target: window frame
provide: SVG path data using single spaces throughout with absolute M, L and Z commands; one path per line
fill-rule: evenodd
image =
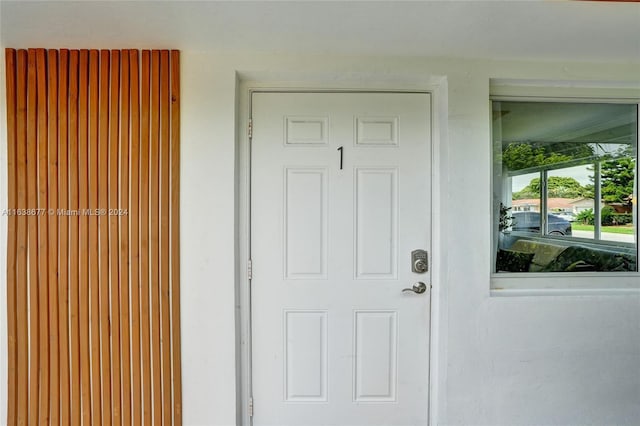
M 490 88 L 488 121 L 489 125 L 490 171 L 490 216 L 491 220 L 490 257 L 490 296 L 514 296 L 547 295 L 614 294 L 640 293 L 640 268 L 635 272 L 495 272 L 495 265 L 498 242 L 498 235 L 494 197 L 494 173 L 496 165 L 494 159 L 493 123 L 492 114 L 494 101 L 516 102 L 563 103 L 605 103 L 635 105 L 637 109 L 636 134 L 640 135 L 640 89 L 635 88 L 627 89 L 616 88 L 612 89 L 581 87 L 573 87 L 571 83 L 562 84 L 557 87 L 541 86 L 522 86 L 502 81 L 493 81 Z M 636 259 L 640 259 L 640 206 L 636 205 L 635 253 Z M 635 165 L 636 180 L 640 175 L 640 136 L 637 135 Z M 570 236 L 575 241 L 593 241 Z M 635 195 L 637 200 L 640 194 L 638 186 Z M 554 240 L 553 236 L 545 235 L 545 239 Z M 556 237 L 566 242 L 568 237 Z M 541 170 L 540 175 L 547 173 Z

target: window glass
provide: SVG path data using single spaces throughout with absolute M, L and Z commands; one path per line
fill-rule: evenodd
M 590 103 L 527 102 L 493 101 L 494 191 L 494 218 L 496 249 L 495 272 L 550 272 L 637 271 L 637 228 L 638 212 L 637 145 L 638 105 Z

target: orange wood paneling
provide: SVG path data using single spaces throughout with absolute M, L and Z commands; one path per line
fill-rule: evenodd
M 81 423 L 80 339 L 79 324 L 79 215 L 69 214 L 69 266 L 70 330 L 70 360 L 71 382 L 71 418 L 73 426 Z M 78 77 L 79 51 L 71 51 L 69 59 L 69 146 L 68 151 L 69 161 L 69 212 L 75 212 L 79 211 L 78 148 Z
M 140 115 L 139 72 L 139 52 L 131 49 L 129 58 L 130 72 L 130 87 L 131 91 L 130 104 L 130 125 L 131 129 L 130 164 L 131 171 L 130 178 L 130 229 L 131 240 L 130 253 L 131 263 L 130 267 L 131 277 L 131 289 L 130 293 L 131 303 L 131 351 L 132 373 L 132 425 L 137 426 L 141 425 L 142 419 L 141 374 L 140 315 L 139 259 L 140 255 L 139 244 L 139 183 L 140 176 L 139 172 L 140 154 Z
M 46 215 L 48 200 L 48 137 L 46 52 L 42 49 L 36 49 L 37 112 L 37 154 L 38 158 L 37 199 L 38 243 L 38 271 L 39 315 L 39 378 L 40 386 L 39 409 L 39 424 L 49 425 L 49 354 L 48 269 L 48 221 Z
M 58 51 L 49 49 L 47 64 L 48 93 L 46 98 L 48 110 L 48 203 L 45 207 L 47 211 L 48 231 L 48 276 L 49 318 L 49 340 L 50 402 L 50 423 L 56 425 L 60 420 L 60 393 L 58 319 L 59 321 L 58 280 L 59 271 L 58 266 L 58 221 L 55 213 L 58 205 L 58 100 Z
M 162 403 L 164 424 L 170 424 L 172 418 L 171 371 L 171 353 L 169 292 L 169 272 L 170 266 L 169 229 L 170 195 L 169 186 L 170 176 L 169 163 L 170 147 L 169 94 L 170 83 L 169 66 L 169 51 L 163 50 L 160 54 L 160 122 L 161 126 L 160 139 L 160 186 L 161 190 L 160 201 L 160 278 L 161 330 L 162 385 L 163 393 Z
M 174 383 L 181 383 L 180 299 L 180 233 L 179 229 L 180 217 L 180 205 L 179 201 L 180 179 L 180 64 L 179 51 L 171 51 L 171 58 L 171 170 L 171 220 L 170 225 L 171 247 L 171 300 L 172 356 L 173 362 L 172 369 Z M 178 425 L 182 424 L 182 396 L 181 387 L 173 385 L 174 424 Z
M 107 212 L 109 191 L 108 184 L 109 125 L 109 114 L 110 54 L 109 50 L 101 50 L 100 55 L 100 61 L 99 90 L 100 94 L 99 113 L 98 169 L 98 206 L 101 213 L 98 217 L 99 223 L 99 264 L 100 268 L 99 283 L 101 362 L 102 408 L 102 422 L 107 425 L 111 424 L 112 407 L 111 398 L 111 369 L 110 336 L 109 261 L 109 227 L 108 216 L 103 213 Z
M 140 303 L 141 341 L 143 408 L 143 424 L 147 426 L 151 425 L 152 417 L 152 398 L 150 320 L 149 253 L 150 246 L 149 223 L 149 171 L 150 101 L 150 51 L 142 51 L 141 87 L 141 128 L 140 151 L 140 179 L 139 184 L 140 216 Z
M 16 215 L 9 214 L 8 219 L 7 258 L 7 317 L 8 357 L 7 361 L 8 369 L 8 378 L 7 389 L 8 393 L 7 404 L 7 424 L 16 424 L 16 409 L 17 377 L 16 373 L 17 355 L 16 341 L 17 342 L 16 296 L 17 289 L 16 262 L 17 254 Z M 16 153 L 17 145 L 16 111 L 17 107 L 16 92 L 16 55 L 14 49 L 8 49 L 5 53 L 6 75 L 7 123 L 7 136 L 8 204 L 15 207 L 17 203 L 17 185 L 16 181 L 17 175 Z
M 159 248 L 159 209 L 160 205 L 159 192 L 159 160 L 160 102 L 159 97 L 160 51 L 151 51 L 151 100 L 150 115 L 151 119 L 150 142 L 150 200 L 151 252 L 150 256 L 151 278 L 150 284 L 151 290 L 151 341 L 153 389 L 153 418 L 154 424 L 161 424 L 162 414 L 161 359 L 160 332 L 159 271 L 160 267 Z
M 88 201 L 91 212 L 89 216 L 89 297 L 90 301 L 89 308 L 90 342 L 91 365 L 90 369 L 91 381 L 91 416 L 94 424 L 104 424 L 101 417 L 101 366 L 100 335 L 99 284 L 99 249 L 98 216 L 97 212 L 98 206 L 98 142 L 99 92 L 99 52 L 92 49 L 89 53 L 89 126 L 88 153 L 89 197 Z
M 58 214 L 59 226 L 59 275 L 58 279 L 59 329 L 60 403 L 60 424 L 65 425 L 70 424 L 71 419 L 70 404 L 70 369 L 69 346 L 69 258 L 68 254 L 69 246 L 69 218 L 63 214 Z M 58 117 L 59 121 L 58 156 L 59 185 L 58 192 L 59 198 L 58 207 L 63 210 L 69 210 L 68 180 L 68 148 L 69 144 L 68 121 L 68 108 L 69 100 L 68 81 L 69 51 L 63 48 L 60 52 L 59 67 L 59 82 Z
M 17 336 L 16 355 L 17 359 L 16 382 L 16 414 L 17 424 L 24 425 L 28 423 L 30 391 L 28 378 L 29 370 L 29 344 L 28 311 L 30 303 L 28 289 L 28 264 L 27 260 L 28 248 L 27 215 L 16 215 L 17 252 L 16 267 L 16 320 Z M 26 50 L 19 50 L 17 54 L 15 74 L 16 78 L 16 167 L 17 199 L 15 207 L 19 211 L 25 210 L 27 206 L 27 112 L 26 104 L 27 98 L 27 54 Z M 7 110 L 7 114 L 11 115 L 11 110 Z
M 129 294 L 129 261 L 129 139 L 130 133 L 129 100 L 130 96 L 129 87 L 129 51 L 123 50 L 121 57 L 121 102 L 120 113 L 121 117 L 120 136 L 120 194 L 118 215 L 120 227 L 120 288 L 121 338 L 122 382 L 122 422 L 127 425 L 131 424 L 131 379 L 130 346 Z
M 89 220 L 88 214 L 83 214 L 89 207 L 88 200 L 89 196 L 88 173 L 88 60 L 89 54 L 88 50 L 81 50 L 79 58 L 79 87 L 78 110 L 78 154 L 79 208 L 81 212 L 79 220 L 79 323 L 81 394 L 81 413 L 83 425 L 91 425 L 91 360 L 89 336 Z
M 35 49 L 28 49 L 27 97 L 27 200 L 28 234 L 29 312 L 30 316 L 29 327 L 29 424 L 37 424 L 39 420 L 39 398 L 40 376 L 39 371 L 40 363 L 39 358 L 40 354 L 39 343 L 39 312 L 40 308 L 38 297 L 39 274 L 38 249 L 38 222 L 36 213 L 37 207 L 37 130 L 36 53 Z
M 112 51 L 111 55 L 110 116 L 110 136 L 108 164 L 109 168 L 108 174 L 109 178 L 108 187 L 109 191 L 108 202 L 108 213 L 118 209 L 118 195 L 119 191 L 118 182 L 119 141 L 120 79 L 120 51 Z M 111 353 L 112 401 L 113 407 L 112 414 L 113 424 L 121 425 L 121 387 L 120 346 L 120 303 L 111 303 Z M 118 216 L 109 213 L 109 238 L 110 258 L 109 262 L 111 301 L 119 301 L 119 237 Z
M 7 424 L 135 425 L 182 424 L 179 274 L 180 67 L 178 51 L 7 49 L 5 53 L 7 105 L 8 210 L 7 291 L 8 383 Z

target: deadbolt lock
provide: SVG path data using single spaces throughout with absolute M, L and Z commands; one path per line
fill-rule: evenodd
M 424 250 L 418 249 L 411 252 L 411 260 L 412 272 L 417 273 L 426 273 L 428 270 L 428 253 Z

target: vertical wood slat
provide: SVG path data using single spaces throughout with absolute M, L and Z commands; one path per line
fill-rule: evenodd
M 39 339 L 40 353 L 39 360 L 40 366 L 39 370 L 40 394 L 39 423 L 45 425 L 49 424 L 49 357 L 48 284 L 48 222 L 45 214 L 48 201 L 47 193 L 48 183 L 48 135 L 46 67 L 46 58 L 44 49 L 36 49 L 37 110 L 37 152 L 38 158 L 37 199 L 38 239 L 38 265 L 39 313 Z
M 71 418 L 73 426 L 81 423 L 81 389 L 80 366 L 79 294 L 79 215 L 69 215 L 69 260 L 70 328 L 70 360 L 71 382 Z M 79 51 L 70 51 L 69 65 L 69 147 L 68 151 L 69 161 L 69 206 L 71 211 L 78 211 L 79 205 L 78 156 L 78 85 Z
M 79 245 L 79 308 L 80 342 L 80 360 L 82 419 L 83 425 L 91 425 L 91 390 L 89 324 L 89 261 L 88 257 L 89 243 L 88 215 L 80 213 L 79 234 L 80 238 Z M 79 96 L 78 105 L 79 115 L 78 153 L 79 207 L 81 212 L 88 209 L 88 131 L 88 50 L 82 49 L 80 53 L 79 70 Z
M 159 269 L 160 255 L 160 227 L 158 213 L 160 207 L 159 200 L 159 180 L 160 176 L 159 163 L 160 107 L 160 51 L 151 51 L 151 139 L 149 143 L 150 147 L 150 164 L 149 168 L 151 172 L 150 192 L 151 242 L 151 259 L 150 263 L 151 269 L 151 359 L 153 378 L 153 414 L 154 424 L 159 424 L 162 420 L 162 394 L 160 356 L 160 318 L 159 293 L 160 273 Z
M 99 272 L 98 255 L 99 243 L 97 210 L 98 206 L 98 126 L 99 86 L 98 82 L 99 58 L 97 50 L 90 50 L 89 55 L 89 104 L 88 117 L 89 121 L 88 144 L 88 188 L 89 193 L 88 204 L 90 211 L 88 218 L 89 225 L 89 281 L 87 285 L 89 292 L 89 301 L 90 351 L 91 403 L 91 416 L 93 424 L 103 424 L 101 417 L 101 391 L 100 360 L 101 356 L 99 327 L 100 323 L 99 298 Z
M 29 349 L 28 308 L 29 304 L 28 289 L 28 268 L 27 264 L 28 242 L 27 217 L 23 215 L 17 215 L 16 225 L 17 229 L 16 290 L 17 366 L 16 389 L 16 417 L 18 425 L 27 425 L 29 413 L 29 384 L 28 380 L 29 368 Z M 19 210 L 24 210 L 27 206 L 27 91 L 27 51 L 19 50 L 16 56 L 16 148 L 16 164 L 17 198 L 15 207 Z
M 128 212 L 129 206 L 129 97 L 129 52 L 123 49 L 121 57 L 121 103 L 120 112 L 121 116 L 120 137 L 120 195 L 118 216 L 120 224 L 120 286 L 121 338 L 122 380 L 122 422 L 128 426 L 131 422 L 131 380 L 130 347 L 129 295 L 129 216 Z
M 47 62 L 48 90 L 47 99 L 49 112 L 48 121 L 48 200 L 46 221 L 48 221 L 48 268 L 49 324 L 49 343 L 50 397 L 51 401 L 50 408 L 50 422 L 54 425 L 59 424 L 60 406 L 58 402 L 60 398 L 59 361 L 58 314 L 59 307 L 58 292 L 58 277 L 59 273 L 58 266 L 58 221 L 55 212 L 58 206 L 58 142 L 58 51 L 49 49 Z
M 182 425 L 181 363 L 180 312 L 180 235 L 179 231 L 180 215 L 180 105 L 180 60 L 179 51 L 171 51 L 171 139 L 170 143 L 171 165 L 171 197 L 170 201 L 171 207 L 170 235 L 171 241 L 171 320 L 172 342 L 172 369 L 174 385 L 173 390 L 173 425 Z
M 130 82 L 131 96 L 130 100 L 131 108 L 130 112 L 131 122 L 131 139 L 130 160 L 131 164 L 130 213 L 131 239 L 130 256 L 131 262 L 131 344 L 132 378 L 132 425 L 140 426 L 142 417 L 141 376 L 140 323 L 139 262 L 139 190 L 138 183 L 140 178 L 139 173 L 139 162 L 140 155 L 139 151 L 140 125 L 139 112 L 140 108 L 139 89 L 139 55 L 137 50 L 131 50 L 129 63 L 130 67 Z
M 151 343 L 153 386 L 153 424 L 161 424 L 162 418 L 162 405 L 160 343 L 159 271 L 159 158 L 160 105 L 159 96 L 159 84 L 160 64 L 158 51 L 151 51 L 151 92 L 150 121 L 151 125 L 150 136 L 150 204 L 151 246 L 150 255 L 151 277 L 150 285 L 151 289 Z
M 161 240 L 160 245 L 161 249 L 160 264 L 161 271 L 160 288 L 161 318 L 162 366 L 163 414 L 164 424 L 170 424 L 172 417 L 171 396 L 171 358 L 170 341 L 169 272 L 170 263 L 169 254 L 169 213 L 170 209 L 169 188 L 169 180 L 170 176 L 169 163 L 170 148 L 169 95 L 170 80 L 169 75 L 169 53 L 166 49 L 160 52 L 160 111 L 161 115 L 160 120 L 161 125 L 160 140 L 160 180 L 161 191 L 160 204 L 160 230 Z
M 7 335 L 8 360 L 7 358 L 8 374 L 7 391 L 8 395 L 7 402 L 7 424 L 15 424 L 17 417 L 16 413 L 17 405 L 16 399 L 17 383 L 16 371 L 17 367 L 17 333 L 16 298 L 17 289 L 16 264 L 17 256 L 16 215 L 9 213 L 8 219 L 7 240 Z M 16 206 L 17 200 L 17 158 L 16 154 L 17 146 L 16 110 L 17 106 L 16 93 L 16 53 L 14 49 L 7 49 L 5 53 L 6 75 L 7 123 L 7 130 L 8 206 Z
M 139 196 L 140 200 L 140 296 L 141 301 L 140 309 L 142 360 L 143 421 L 145 426 L 151 425 L 152 417 L 151 409 L 152 405 L 151 353 L 150 340 L 150 328 L 149 247 L 149 159 L 150 87 L 150 51 L 146 50 L 142 52 L 141 91 L 141 129 L 140 152 L 140 179 L 139 184 L 140 192 Z
M 36 107 L 37 103 L 36 90 L 36 49 L 28 49 L 27 100 L 27 213 L 32 212 L 28 217 L 28 247 L 29 307 L 30 318 L 29 323 L 29 395 L 29 424 L 37 424 L 39 420 L 39 355 L 39 348 L 38 344 L 39 332 L 38 269 L 38 222 L 35 213 L 37 205 L 37 118 Z
M 58 300 L 59 306 L 59 339 L 60 391 L 60 424 L 65 425 L 70 424 L 70 385 L 69 332 L 69 302 L 68 297 L 69 289 L 68 274 L 69 220 L 67 215 L 61 214 L 59 218 L 59 280 L 58 284 L 59 292 Z M 68 197 L 68 83 L 69 51 L 63 48 L 60 52 L 59 65 L 59 123 L 58 127 L 59 133 L 59 162 L 58 166 L 59 172 L 59 188 L 58 192 L 59 198 L 58 206 L 64 210 L 69 210 Z
M 8 197 L 11 207 L 25 212 L 9 218 L 7 264 L 8 385 L 7 418 L 8 424 L 182 424 L 179 298 L 179 52 L 143 51 L 141 65 L 138 51 L 18 50 L 6 49 L 7 74 Z
M 109 286 L 109 221 L 107 213 L 109 192 L 108 183 L 109 126 L 109 81 L 110 54 L 108 50 L 101 50 L 100 55 L 100 93 L 99 120 L 98 175 L 99 206 L 101 213 L 98 218 L 99 222 L 100 247 L 99 252 L 100 277 L 99 277 L 101 360 L 102 408 L 102 422 L 106 425 L 111 424 L 111 370 L 109 317 L 110 313 Z
M 111 365 L 113 414 L 112 418 L 115 425 L 121 424 L 121 405 L 120 401 L 121 395 L 120 340 L 120 304 L 112 301 L 119 301 L 119 246 L 118 217 L 114 215 L 109 215 L 109 240 L 110 258 L 109 262 L 111 298 Z M 108 206 L 109 211 L 118 208 L 118 142 L 120 97 L 119 99 L 120 76 L 120 51 L 111 51 L 111 83 L 110 87 L 111 91 L 110 100 L 111 104 L 110 115 L 110 136 L 108 165 L 109 169 L 108 175 L 109 179 L 108 186 L 109 191 Z

